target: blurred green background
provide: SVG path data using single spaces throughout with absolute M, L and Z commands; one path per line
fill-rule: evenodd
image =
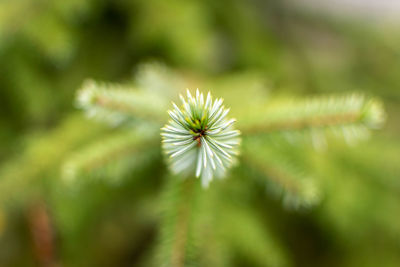
M 385 105 L 387 121 L 383 129 L 374 133 L 370 140 L 350 147 L 334 142 L 324 153 L 297 146 L 287 151 L 288 157 L 299 156 L 319 180 L 325 192 L 320 204 L 306 210 L 291 210 L 265 192 L 265 187 L 255 183 L 248 184 L 244 189 L 240 181 L 254 174 L 245 167 L 235 168 L 226 183 L 233 184 L 224 191 L 224 201 L 251 203 L 238 212 L 247 231 L 242 240 L 248 238 L 257 251 L 247 254 L 240 245 L 242 238 L 232 239 L 234 249 L 227 251 L 229 266 L 400 266 L 400 22 L 384 22 L 384 12 L 373 19 L 356 11 L 338 14 L 288 1 L 259 0 L 243 1 L 238 0 L 200 1 L 170 0 L 85 0 L 52 1 L 48 0 L 0 0 L 0 266 L 149 266 L 157 241 L 159 192 L 164 184 L 165 167 L 159 149 L 138 164 L 142 166 L 123 174 L 124 180 L 114 183 L 103 182 L 113 176 L 106 172 L 95 174 L 105 179 L 78 186 L 65 185 L 60 179 L 63 163 L 75 150 L 117 131 L 106 125 L 87 120 L 74 105 L 76 91 L 86 78 L 114 82 L 140 81 L 143 62 L 161 62 L 184 77 L 192 87 L 224 88 L 233 95 L 231 103 L 243 99 L 242 105 L 252 105 L 248 97 L 240 98 L 250 92 L 257 92 L 256 98 L 277 95 L 300 96 L 356 92 L 379 97 Z M 254 225 L 267 230 L 263 239 L 251 231 Z M 170 72 L 161 83 L 175 78 Z

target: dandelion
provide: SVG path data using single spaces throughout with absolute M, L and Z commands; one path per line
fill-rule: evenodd
M 188 176 L 193 175 L 197 177 L 201 177 L 203 187 L 207 187 L 214 176 L 222 179 L 226 174 L 227 169 L 235 163 L 238 152 L 238 147 L 240 143 L 240 132 L 232 127 L 236 119 L 227 119 L 227 115 L 230 111 L 222 105 L 223 99 L 216 99 L 214 102 L 209 92 L 205 100 L 203 94 L 196 90 L 196 97 L 193 97 L 188 90 L 186 99 L 181 95 L 182 107 L 178 107 L 175 103 L 172 103 L 174 108 L 168 112 L 171 118 L 166 126 L 162 128 L 163 149 L 169 157 L 170 165 L 173 172 Z

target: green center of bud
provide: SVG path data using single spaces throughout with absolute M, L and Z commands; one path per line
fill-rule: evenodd
M 197 140 L 198 144 L 198 146 L 201 146 L 201 140 L 200 138 L 207 135 L 207 128 L 205 116 L 204 115 L 202 119 L 191 119 L 187 118 L 186 121 L 189 125 L 190 129 L 190 133 L 192 134 L 193 138 L 193 140 Z

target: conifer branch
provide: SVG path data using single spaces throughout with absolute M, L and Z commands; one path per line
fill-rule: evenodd
M 190 209 L 187 202 L 188 199 L 190 203 L 190 198 L 192 193 L 193 187 L 193 181 L 189 180 L 184 181 L 182 196 L 182 201 L 180 201 L 178 208 L 178 215 L 176 226 L 174 239 L 174 243 L 172 247 L 172 251 L 171 260 L 172 266 L 180 267 L 184 266 L 185 255 L 185 251 L 186 243 L 188 240 L 189 221 Z
M 316 134 L 325 135 L 330 132 L 336 135 L 341 134 L 348 140 L 358 139 L 367 136 L 370 129 L 380 128 L 385 120 L 385 115 L 381 103 L 374 99 L 366 99 L 363 95 L 354 94 L 340 97 L 317 97 L 305 100 L 297 99 L 282 100 L 273 102 L 265 107 L 258 107 L 252 110 L 245 121 L 243 123 L 242 130 L 246 135 L 265 134 L 272 134 L 281 133 L 287 136 L 293 137 L 297 134 Z M 257 121 L 251 118 L 256 117 Z M 255 117 L 256 112 L 259 115 Z
M 198 213 L 199 189 L 195 179 L 188 179 L 182 180 L 177 176 L 168 178 L 168 184 L 165 189 L 163 201 L 164 209 L 163 220 L 161 224 L 161 231 L 158 250 L 157 249 L 158 266 L 164 266 L 179 267 L 196 265 L 198 252 L 197 248 L 198 244 L 196 240 L 196 219 L 199 215 Z
M 164 120 L 165 109 L 167 109 L 166 100 L 155 93 L 148 90 L 135 89 L 131 86 L 126 86 L 115 84 L 98 83 L 92 80 L 87 80 L 78 92 L 77 99 L 77 106 L 85 111 L 85 112 L 88 117 L 107 122 L 115 126 L 119 124 L 136 120 L 149 123 L 151 122 L 159 126 Z
M 100 133 L 104 133 L 104 128 L 97 124 L 89 122 L 81 116 L 74 115 L 67 118 L 56 128 L 52 131 L 31 141 L 27 146 L 25 152 L 12 160 L 3 164 L 0 169 L 0 205 L 13 200 L 19 197 L 24 197 L 28 195 L 33 184 L 42 180 L 46 173 L 55 169 L 59 172 L 59 168 L 63 161 L 66 154 L 70 153 L 74 149 L 82 144 L 87 142 Z M 75 130 L 80 128 L 80 131 Z
M 257 145 L 248 147 L 243 151 L 242 162 L 262 175 L 263 180 L 266 184 L 267 191 L 271 193 L 277 197 L 282 198 L 283 204 L 288 208 L 293 209 L 308 208 L 317 204 L 320 202 L 321 193 L 314 179 L 308 175 L 298 166 L 293 161 L 289 161 L 285 156 L 276 149 L 260 148 L 257 150 Z M 249 151 L 259 151 L 261 154 L 252 153 Z
M 62 168 L 62 174 L 65 181 L 74 181 L 78 176 L 95 174 L 97 173 L 112 172 L 113 175 L 108 175 L 115 180 L 140 163 L 143 156 L 150 154 L 147 152 L 154 150 L 157 146 L 157 137 L 156 132 L 141 129 L 134 132 L 128 132 L 118 133 L 95 142 L 72 154 L 65 162 Z
M 219 217 L 226 206 L 226 199 L 221 197 L 222 191 L 224 189 L 229 190 L 224 183 L 218 183 L 209 188 L 209 190 L 202 190 L 197 211 L 197 215 L 195 229 L 196 229 L 194 233 L 196 235 L 195 239 L 198 245 L 198 249 L 200 257 L 199 258 L 198 266 L 216 266 L 227 267 L 232 265 L 229 261 L 230 259 L 228 249 L 223 241 L 223 235 L 221 232 L 222 225 L 217 226 L 220 221 Z

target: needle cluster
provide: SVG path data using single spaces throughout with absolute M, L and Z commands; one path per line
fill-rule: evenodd
M 187 94 L 187 99 L 180 95 L 183 106 L 179 107 L 174 103 L 172 103 L 174 108 L 168 112 L 171 119 L 162 129 L 163 148 L 169 157 L 171 169 L 176 173 L 180 173 L 188 175 L 194 175 L 201 178 L 203 187 L 207 187 L 214 176 L 221 178 L 225 176 L 227 168 L 231 167 L 235 161 L 238 151 L 238 147 L 240 143 L 240 132 L 232 127 L 236 119 L 227 119 L 227 115 L 230 111 L 224 107 L 222 99 L 216 99 L 213 102 L 210 92 L 205 99 L 203 94 L 196 90 L 196 95 L 192 96 L 188 89 Z

